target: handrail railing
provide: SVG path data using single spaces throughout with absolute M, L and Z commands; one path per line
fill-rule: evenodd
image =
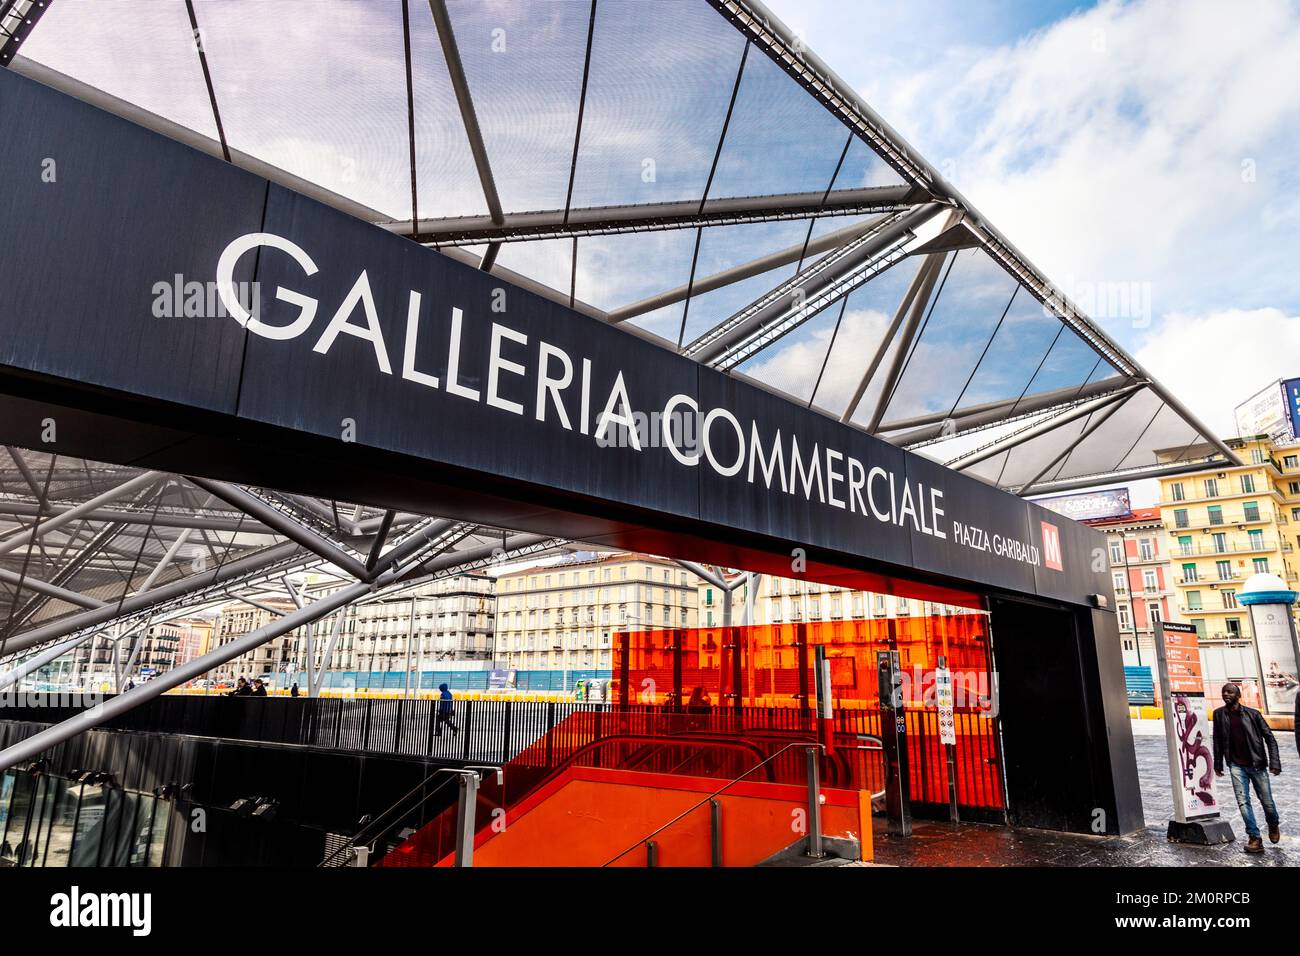
M 441 774 L 448 774 L 448 779 L 428 793 L 403 813 L 418 809 L 457 778 L 461 771 L 455 768 L 438 768 L 421 781 L 417 786 L 397 800 L 394 804 L 374 818 L 348 840 L 347 844 L 338 848 L 317 866 L 322 867 L 329 866 L 342 852 L 354 850 L 358 846 L 367 846 L 371 841 L 376 841 L 391 824 L 388 818 L 413 796 L 420 791 L 435 777 Z
M 654 839 L 654 837 L 675 825 L 683 819 L 759 769 L 793 748 L 818 749 L 825 753 L 825 744 L 805 741 L 799 741 L 787 745 L 727 783 L 672 819 L 603 864 L 602 868 L 607 867 L 639 847 L 644 846 Z

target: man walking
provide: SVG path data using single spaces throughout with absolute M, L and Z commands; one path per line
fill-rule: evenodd
M 1226 757 L 1232 779 L 1234 793 L 1249 837 L 1244 851 L 1255 854 L 1262 853 L 1264 848 L 1253 810 L 1250 792 L 1252 785 L 1263 807 L 1271 843 L 1280 842 L 1280 819 L 1272 796 L 1268 772 L 1278 776 L 1281 772 L 1279 751 L 1274 735 L 1259 711 L 1241 704 L 1239 687 L 1232 683 L 1225 683 L 1220 691 L 1225 705 L 1214 711 L 1213 722 L 1214 763 L 1216 775 L 1223 776 Z
M 458 727 L 453 721 L 454 708 L 453 696 L 446 683 L 441 683 L 439 687 L 440 694 L 436 717 L 435 736 L 441 736 L 443 724 L 449 726 L 454 734 L 458 734 Z

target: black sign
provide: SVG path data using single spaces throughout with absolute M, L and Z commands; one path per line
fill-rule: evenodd
M 617 524 L 733 542 L 737 546 L 887 574 L 917 573 L 940 583 L 1041 595 L 1082 604 L 1109 587 L 1101 534 L 817 413 L 266 181 L 11 73 L 0 70 L 0 157 L 7 172 L 0 216 L 0 363 L 68 406 L 97 411 L 78 385 L 207 414 L 184 421 L 194 434 L 263 435 L 247 467 L 303 449 L 303 467 L 283 479 L 315 487 L 349 488 L 350 469 L 391 467 L 392 483 L 367 488 L 373 500 L 420 482 L 484 488 L 520 503 L 509 527 L 551 526 L 536 515 L 563 513 L 583 518 L 561 529 L 581 538 Z M 221 463 L 198 460 L 195 443 L 158 441 L 141 459 L 196 473 L 222 473 Z M 434 513 L 457 514 L 456 501 L 424 501 Z M 64 437 L 59 452 L 76 453 L 75 435 Z M 320 474 L 323 462 L 340 462 L 338 475 Z M 117 419 L 138 414 L 114 406 Z

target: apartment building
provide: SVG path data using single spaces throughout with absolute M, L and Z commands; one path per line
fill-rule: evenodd
M 860 590 L 852 590 L 811 581 L 763 575 L 755 587 L 753 624 L 776 624 L 805 621 L 908 617 L 949 611 L 947 607 L 929 602 Z
M 698 626 L 698 577 L 670 560 L 644 554 L 579 552 L 557 563 L 502 573 L 496 577 L 497 666 L 512 669 L 611 669 L 613 637 L 618 631 Z
M 427 582 L 399 593 L 352 605 L 347 609 L 340 640 L 331 663 L 331 670 L 400 672 L 409 666 L 413 670 L 435 669 L 449 661 L 491 661 L 495 645 L 495 581 L 483 575 L 464 575 Z M 324 641 L 315 650 L 317 668 L 324 652 Z M 326 638 L 333 621 L 331 617 L 326 624 Z
M 495 606 L 493 580 L 482 575 L 463 575 L 428 582 L 351 605 L 315 624 L 312 630 L 311 665 L 319 670 L 329 654 L 327 671 L 388 671 L 433 669 L 444 662 L 470 660 L 490 661 L 493 655 Z M 260 647 L 213 670 L 213 679 L 229 681 L 238 676 L 274 675 L 280 683 L 300 679 L 308 663 L 307 630 L 303 626 L 271 640 Z M 222 608 L 214 628 L 213 647 L 219 647 L 271 622 L 274 618 L 295 608 L 287 597 L 257 598 L 260 607 L 237 601 Z M 307 586 L 307 598 L 314 601 L 340 586 L 331 581 Z M 340 613 L 344 616 L 331 654 L 331 640 Z
M 63 679 L 70 679 L 74 686 L 100 686 L 113 683 L 117 672 L 122 672 L 124 684 L 127 679 L 137 681 L 162 673 L 202 653 L 210 636 L 211 621 L 185 618 L 151 625 L 146 629 L 123 635 L 100 635 L 77 648 L 51 672 Z
M 287 597 L 268 596 L 257 598 L 258 605 L 237 601 L 224 605 L 220 610 L 214 624 L 211 643 L 214 651 L 266 625 L 295 609 L 296 605 Z M 297 632 L 293 631 L 268 641 L 255 649 L 214 668 L 208 675 L 211 679 L 230 683 L 240 676 L 252 678 L 289 669 L 295 657 Z
M 1082 522 L 1106 534 L 1109 560 L 1115 595 L 1115 611 L 1119 626 L 1124 665 L 1155 667 L 1154 624 L 1162 620 L 1181 620 L 1175 595 L 1174 572 L 1170 559 L 1168 541 L 1160 507 L 1133 509 L 1128 515 L 1086 520 Z
M 1179 615 L 1198 629 L 1208 683 L 1231 678 L 1257 679 L 1258 673 L 1250 615 L 1236 600 L 1242 583 L 1257 572 L 1279 575 L 1290 588 L 1297 588 L 1296 552 L 1300 542 L 1300 445 L 1279 445 L 1265 435 L 1228 440 L 1228 444 L 1242 460 L 1242 466 L 1216 466 L 1161 479 L 1161 515 L 1170 550 Z

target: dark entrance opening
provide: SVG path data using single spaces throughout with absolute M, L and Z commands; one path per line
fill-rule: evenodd
M 999 597 L 990 600 L 993 654 L 999 678 L 998 703 L 1010 822 L 1016 825 L 1085 833 L 1125 833 L 1141 826 L 1141 795 L 1133 775 L 1117 775 L 1107 754 L 1132 751 L 1132 732 L 1125 713 L 1122 720 L 1107 716 L 1106 696 L 1123 692 L 1121 687 L 1102 686 L 1115 680 L 1113 656 L 1120 654 L 1114 615 Z

